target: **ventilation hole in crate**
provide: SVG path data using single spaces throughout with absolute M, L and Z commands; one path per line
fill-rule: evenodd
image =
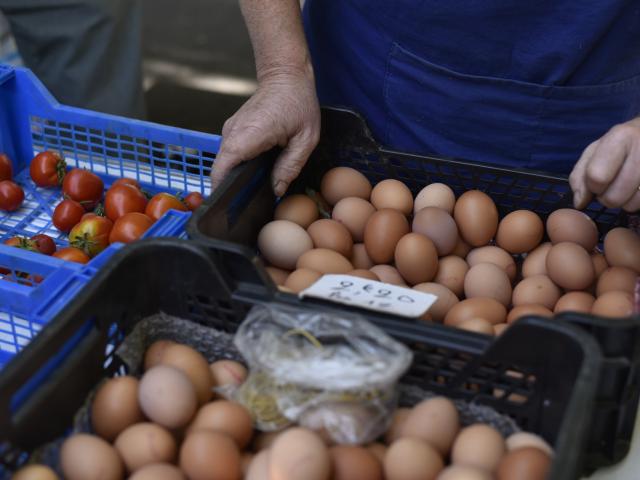
M 103 366 L 105 370 L 114 371 L 121 371 L 122 363 L 117 358 L 115 354 L 116 350 L 125 338 L 124 332 L 120 326 L 126 324 L 126 319 L 122 318 L 120 322 L 111 323 L 108 329 L 108 336 L 104 354 Z

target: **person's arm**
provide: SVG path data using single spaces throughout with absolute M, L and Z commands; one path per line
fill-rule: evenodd
M 284 148 L 276 162 L 272 174 L 272 183 L 275 194 L 281 196 L 298 174 L 318 141 L 320 128 L 320 116 L 312 66 L 302 24 L 299 0 L 240 0 L 240 4 L 249 32 L 255 56 L 258 84 L 257 92 L 225 123 L 222 134 L 223 140 L 212 174 L 212 181 L 214 189 L 234 166 L 276 146 Z

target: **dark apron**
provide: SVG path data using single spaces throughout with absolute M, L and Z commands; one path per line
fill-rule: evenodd
M 305 26 L 314 64 L 321 103 L 352 107 L 365 116 L 379 142 L 394 149 L 546 171 L 569 172 L 585 147 L 615 125 L 640 115 L 640 0 L 542 0 L 534 2 L 512 0 L 307 0 L 304 14 Z

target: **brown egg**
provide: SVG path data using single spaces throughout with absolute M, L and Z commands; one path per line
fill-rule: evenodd
M 418 233 L 408 233 L 399 240 L 396 246 L 395 253 L 395 263 L 396 267 L 402 276 L 409 284 L 414 285 L 418 283 L 428 282 L 434 278 L 438 268 L 438 255 L 434 243 L 427 237 Z
M 399 438 L 400 438 L 402 430 L 406 421 L 412 410 L 413 409 L 401 407 L 396 409 L 392 416 L 391 422 L 384 436 L 384 440 L 387 445 L 389 445 Z
M 355 269 L 350 272 L 348 272 L 348 275 L 354 276 L 367 279 L 376 281 L 380 281 L 379 277 L 373 272 L 369 270 L 361 269 Z
M 270 448 L 275 440 L 284 430 L 279 431 L 265 432 L 258 432 L 254 437 L 252 447 L 254 452 L 259 452 L 262 450 Z
M 504 306 L 493 298 L 473 298 L 464 300 L 456 304 L 449 312 L 446 316 L 444 322 L 447 325 L 455 326 L 466 320 L 470 320 L 474 318 L 483 318 L 493 324 L 502 323 L 506 321 L 507 312 Z
M 212 375 L 213 383 L 214 387 L 231 386 L 240 386 L 246 379 L 248 374 L 247 369 L 245 366 L 238 362 L 230 360 L 219 360 L 210 364 L 210 371 Z
M 460 465 L 451 465 L 441 472 L 437 479 L 438 480 L 494 480 L 491 474 L 483 470 L 471 467 Z
M 333 220 L 337 221 L 344 225 L 351 235 L 354 241 L 358 242 L 362 242 L 364 238 L 364 229 L 369 218 L 374 214 L 376 210 L 374 206 L 366 200 L 356 197 L 350 197 L 340 200 L 334 207 L 332 213 Z
M 537 448 L 550 456 L 553 456 L 553 450 L 549 444 L 541 437 L 535 434 L 527 432 L 518 432 L 509 436 L 506 440 L 506 447 L 508 451 L 516 450 L 521 448 L 530 447 Z
M 148 465 L 138 470 L 133 475 L 129 476 L 129 480 L 187 480 L 185 476 L 180 469 L 173 465 L 162 463 Z
M 522 267 L 522 276 L 525 278 L 537 275 L 547 275 L 546 264 L 546 258 L 548 253 L 552 246 L 551 242 L 547 242 L 542 244 L 525 257 Z
M 451 251 L 451 255 L 457 256 L 461 258 L 465 259 L 471 250 L 471 246 L 468 244 L 459 236 L 457 241 L 456 246 L 452 252 Z
M 465 297 L 470 298 L 485 297 L 494 299 L 506 306 L 511 303 L 512 289 L 509 278 L 504 270 L 495 264 L 489 263 L 479 263 L 469 269 L 465 277 L 464 285 Z
M 458 411 L 452 401 L 445 397 L 438 396 L 423 401 L 415 405 L 402 425 L 400 432 L 400 437 L 414 437 L 423 440 L 438 451 L 443 457 L 447 456 L 460 429 L 460 423 Z
M 307 251 L 299 257 L 296 266 L 297 269 L 304 268 L 317 271 L 323 274 L 339 274 L 346 273 L 354 269 L 351 263 L 342 255 L 332 250 L 322 248 L 318 248 Z
M 439 259 L 438 266 L 438 270 L 434 279 L 435 282 L 445 286 L 451 290 L 454 294 L 460 298 L 464 293 L 464 280 L 469 268 L 468 264 L 462 258 L 451 255 Z
M 235 441 L 240 449 L 244 449 L 248 444 L 252 437 L 253 433 L 253 421 L 249 412 L 241 405 L 237 403 L 225 400 L 219 400 L 207 404 L 200 408 L 195 417 L 189 426 L 189 432 L 201 430 L 206 430 L 226 434 Z
M 557 313 L 568 311 L 590 313 L 593 304 L 595 299 L 590 293 L 576 291 L 567 293 L 558 300 L 554 308 L 554 312 Z
M 436 207 L 425 207 L 415 214 L 412 223 L 412 231 L 423 235 L 431 239 L 435 245 L 438 252 L 438 256 L 445 256 L 450 254 L 456 247 L 458 240 L 458 230 L 455 222 L 452 216 L 444 210 Z
M 547 317 L 553 317 L 553 312 L 549 309 L 541 305 L 531 304 L 525 304 L 523 305 L 517 306 L 511 309 L 507 317 L 506 322 L 509 324 L 524 316 L 530 316 L 528 315 Z
M 500 335 L 507 329 L 508 325 L 507 323 L 499 323 L 501 324 L 497 324 L 493 325 L 494 333 L 495 336 L 499 336 Z
M 432 184 L 425 186 L 417 195 L 414 202 L 414 214 L 426 207 L 437 207 L 446 211 L 450 214 L 453 213 L 455 202 L 455 195 L 452 189 L 446 185 L 441 183 L 432 183 Z
M 236 480 L 240 479 L 241 469 L 241 455 L 236 445 L 227 435 L 204 430 L 199 430 L 188 434 L 180 450 L 179 466 L 190 480 Z
M 96 436 L 85 434 L 74 434 L 65 440 L 60 450 L 60 466 L 66 480 L 122 480 L 124 473 L 124 466 L 115 448 L 104 440 Z
M 496 237 L 496 243 L 505 250 L 513 254 L 519 254 L 528 252 L 539 246 L 544 234 L 544 224 L 537 214 L 528 210 L 518 210 L 508 214 L 500 221 Z
M 517 270 L 514 258 L 506 251 L 499 247 L 493 246 L 486 246 L 473 249 L 469 252 L 466 258 L 469 268 L 481 263 L 490 263 L 496 265 L 504 270 L 511 282 L 515 279 Z
M 555 244 L 549 251 L 546 258 L 546 268 L 549 276 L 554 283 L 563 288 L 569 290 L 582 290 L 587 288 L 595 281 L 595 273 L 592 260 L 588 252 L 581 246 L 577 244 L 568 242 L 560 242 Z
M 145 354 L 144 367 L 145 371 L 161 363 L 161 359 L 165 351 L 168 347 L 176 344 L 176 342 L 169 340 L 157 340 L 148 347 Z
M 594 266 L 596 277 L 599 277 L 609 266 L 603 253 L 594 253 L 591 255 Z
M 591 313 L 594 315 L 606 317 L 614 317 L 618 318 L 627 317 L 633 314 L 634 310 L 634 300 L 632 295 L 627 292 L 610 291 L 603 294 L 597 298 L 592 307 Z
M 384 444 L 376 442 L 371 444 L 366 447 L 375 457 L 382 466 L 386 455 L 387 448 Z
M 287 270 L 291 270 L 295 269 L 297 259 L 304 253 L 313 248 L 313 242 L 310 236 L 302 227 L 295 223 L 285 220 L 276 220 L 266 224 L 261 230 L 258 236 L 258 247 L 261 253 L 268 262 L 277 267 Z
M 514 306 L 538 304 L 552 310 L 561 295 L 560 289 L 552 282 L 550 278 L 544 275 L 536 275 L 525 278 L 517 284 L 513 291 L 513 297 L 512 302 Z
M 381 282 L 399 286 L 406 287 L 407 285 L 405 281 L 398 270 L 394 267 L 386 264 L 382 264 L 373 266 L 370 270 L 372 272 L 378 277 Z
M 298 293 L 306 289 L 322 277 L 322 274 L 316 271 L 305 268 L 300 268 L 291 273 L 285 282 L 284 286 L 290 289 L 293 293 Z
M 485 424 L 477 423 L 463 429 L 459 434 L 454 442 L 451 454 L 451 460 L 453 464 L 464 465 L 481 469 L 491 472 L 497 468 L 505 451 L 505 443 L 503 437 L 497 430 L 490 426 Z
M 252 459 L 245 476 L 245 480 L 270 480 L 269 465 L 269 450 L 264 450 L 255 455 Z
M 454 217 L 460 233 L 464 240 L 472 246 L 477 247 L 486 245 L 495 235 L 498 227 L 498 212 L 494 202 L 489 196 L 482 192 L 477 190 L 470 190 L 461 195 L 456 202 L 454 210 Z
M 271 266 L 265 266 L 265 270 L 269 275 L 273 282 L 277 285 L 284 285 L 284 283 L 291 272 L 290 271 Z
M 186 345 L 179 344 L 175 344 L 166 349 L 161 359 L 161 364 L 174 367 L 184 372 L 189 378 L 195 388 L 199 403 L 203 404 L 212 398 L 213 380 L 208 362 L 202 354 L 196 350 Z
M 353 241 L 349 230 L 341 223 L 335 220 L 329 219 L 321 219 L 314 222 L 308 227 L 307 231 L 313 242 L 314 248 L 324 248 L 333 250 L 348 258 L 352 254 Z
M 386 480 L 411 480 L 415 479 L 426 480 L 435 480 L 440 472 L 444 467 L 443 460 L 436 450 L 426 442 L 417 438 L 406 437 L 398 440 L 389 447 L 384 462 L 384 472 Z
M 121 376 L 106 381 L 98 390 L 93 400 L 91 408 L 91 419 L 92 427 L 96 434 L 111 442 L 126 428 L 135 423 L 142 421 L 144 417 L 138 405 L 138 379 L 131 376 Z
M 540 450 L 535 448 L 528 447 L 518 449 L 510 452 L 504 456 L 499 465 L 496 474 L 497 480 L 547 480 L 551 465 L 551 461 L 550 457 Z
M 371 183 L 361 172 L 349 167 L 335 167 L 326 172 L 321 181 L 321 195 L 330 205 L 334 205 L 344 198 L 351 197 L 357 197 L 369 200 L 372 189 Z
M 58 480 L 58 476 L 52 469 L 47 466 L 43 465 L 32 464 L 24 467 L 19 470 L 11 476 L 11 480 Z
M 387 209 L 382 209 L 372 215 L 366 225 L 364 235 L 364 242 L 368 256 L 377 264 L 388 263 L 393 259 L 396 246 L 399 240 L 409 232 L 409 225 L 405 216 L 397 210 Z
M 579 244 L 589 252 L 593 251 L 598 241 L 598 231 L 596 226 L 592 219 L 583 212 L 577 210 L 565 208 L 554 211 L 547 219 L 546 225 L 547 233 L 551 241 L 554 245 L 561 242 L 571 242 Z
M 626 228 L 614 228 L 607 233 L 604 240 L 604 252 L 607 261 L 610 266 L 626 267 L 631 269 L 640 274 L 640 236 Z
M 129 472 L 133 472 L 147 465 L 159 463 L 173 463 L 176 457 L 177 451 L 177 446 L 175 440 L 169 431 L 158 425 L 144 422 L 131 426 L 118 435 L 114 445 Z
M 368 255 L 364 243 L 354 243 L 352 254 L 349 260 L 350 260 L 355 269 L 363 269 L 367 270 L 375 265 Z
M 421 283 L 414 286 L 413 289 L 426 293 L 432 294 L 438 297 L 437 301 L 432 305 L 429 311 L 434 321 L 443 322 L 446 315 L 453 306 L 459 302 L 458 297 L 449 289 L 443 285 L 433 282 L 428 282 L 426 283 Z
M 270 474 L 272 479 L 301 480 L 329 480 L 331 476 L 331 457 L 326 446 L 320 437 L 309 430 L 301 428 L 292 428 L 279 435 L 270 449 Z
M 342 445 L 333 447 L 329 450 L 333 465 L 333 480 L 382 480 L 382 466 L 375 456 L 368 449 L 358 446 Z
M 277 206 L 274 213 L 274 220 L 287 220 L 295 223 L 306 229 L 311 223 L 318 219 L 319 213 L 317 205 L 311 198 L 306 195 L 300 194 L 296 194 L 285 197 Z
M 403 183 L 394 179 L 388 179 L 380 182 L 374 187 L 371 193 L 371 202 L 375 208 L 379 210 L 384 209 L 391 209 L 399 211 L 408 216 L 413 211 L 413 199 L 410 189 Z
M 492 336 L 494 335 L 494 329 L 492 324 L 488 321 L 482 318 L 475 318 L 463 321 L 455 326 L 459 329 Z
M 638 278 L 638 274 L 634 271 L 625 267 L 610 267 L 603 271 L 601 275 L 598 279 L 596 293 L 599 296 L 609 291 L 625 291 L 631 294 L 635 294 L 635 289 Z

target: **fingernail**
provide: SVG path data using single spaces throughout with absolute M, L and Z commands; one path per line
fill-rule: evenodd
M 276 181 L 273 187 L 274 194 L 278 197 L 281 197 L 286 191 L 287 187 L 287 183 L 281 180 L 277 180 L 279 181 Z
M 574 192 L 573 200 L 574 208 L 578 209 L 581 203 L 583 195 L 581 191 L 578 191 Z

